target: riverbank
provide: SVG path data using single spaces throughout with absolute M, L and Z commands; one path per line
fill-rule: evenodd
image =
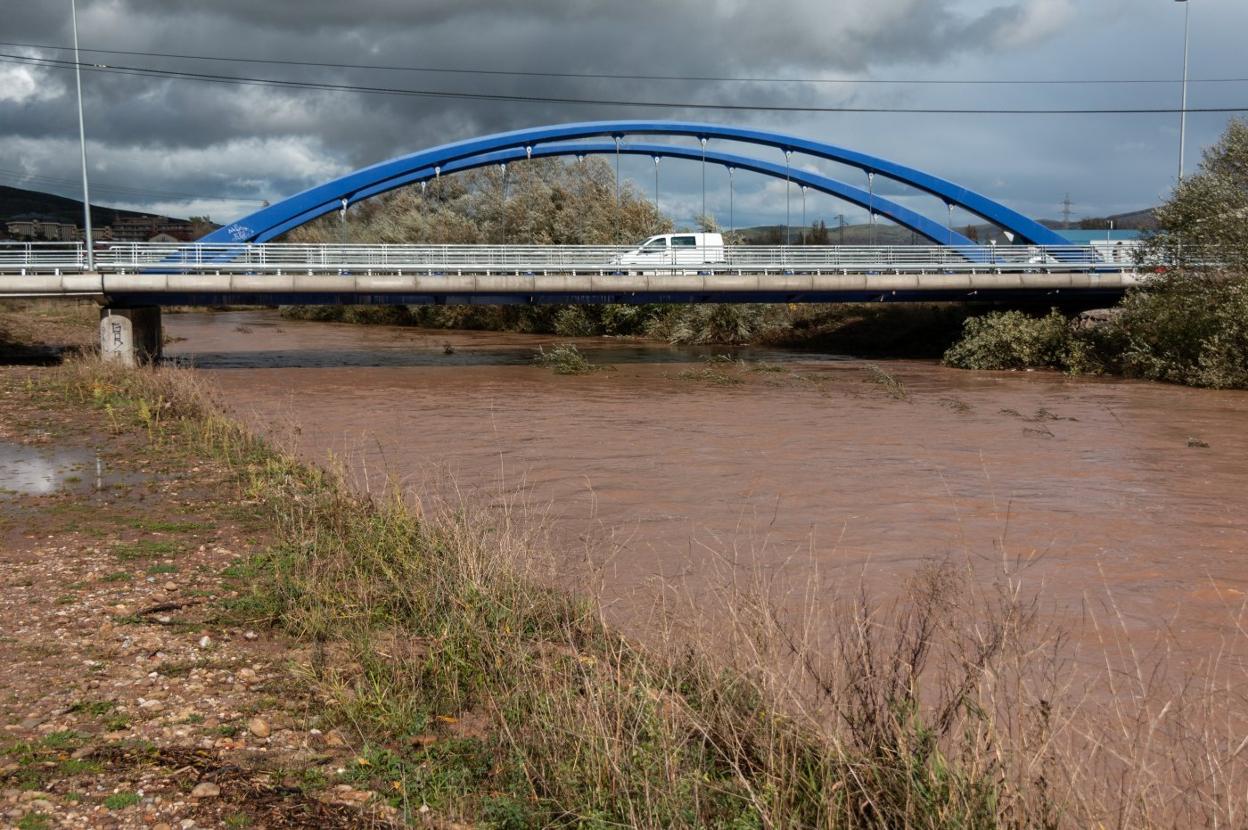
M 193 373 L 182 370 L 124 372 L 90 362 L 46 369 L 7 369 L 4 424 L 16 425 L 9 440 L 35 448 L 44 432 L 61 444 L 105 447 L 160 477 L 158 487 L 134 485 L 105 510 L 72 490 L 46 498 L 52 515 L 107 516 L 127 533 L 115 539 L 90 524 L 33 524 L 27 496 L 18 497 L 6 533 L 37 539 L 45 566 L 99 549 L 158 570 L 128 582 L 92 563 L 100 589 L 84 599 L 89 631 L 106 615 L 156 617 L 156 625 L 109 620 L 160 633 L 195 624 L 184 642 L 150 643 L 186 662 L 156 676 L 180 707 L 205 676 L 195 651 L 203 636 L 238 647 L 241 666 L 214 667 L 236 699 L 212 715 L 195 710 L 183 724 L 143 715 L 139 739 L 170 749 L 204 742 L 198 728 L 234 726 L 243 746 L 212 747 L 254 760 L 281 733 L 311 756 L 287 755 L 243 783 L 219 773 L 222 804 L 252 816 L 237 793 L 274 792 L 291 818 L 336 798 L 390 804 L 398 816 L 440 827 L 459 820 L 509 828 L 564 823 L 648 826 L 1087 826 L 1166 826 L 1179 816 L 1237 815 L 1236 782 L 1243 779 L 1232 738 L 1192 715 L 1210 700 L 1200 689 L 1184 695 L 1181 720 L 1152 685 L 1120 687 L 1112 721 L 1089 720 L 1076 691 L 1045 677 L 1047 633 L 1035 630 L 1031 602 L 1007 581 L 1001 593 L 973 591 L 955 568 L 916 570 L 898 607 L 848 601 L 839 609 L 833 639 L 812 650 L 806 630 L 744 584 L 718 597 L 734 619 L 711 643 L 662 632 L 645 648 L 605 627 L 593 601 L 549 588 L 548 552 L 508 514 L 359 496 L 337 479 L 267 446 L 221 416 Z M 166 816 L 150 792 L 211 824 L 231 817 L 187 796 L 191 773 L 141 780 L 96 776 L 119 793 L 95 792 L 58 767 L 40 784 L 60 808 L 77 791 L 96 817 L 113 808 Z M 85 717 L 18 727 L 9 777 L 55 761 L 66 730 L 90 736 L 89 762 L 115 741 Z M 66 675 L 44 675 L 37 651 L 54 635 L 41 628 L 13 654 L 13 665 L 47 689 L 68 685 Z M 153 611 L 158 593 L 178 590 L 206 601 L 190 610 Z M 113 697 L 129 710 L 146 704 L 110 690 L 81 710 L 106 719 Z M 50 583 L 32 573 L 41 591 L 15 595 L 14 618 L 38 606 Z M 20 704 L 57 711 L 78 704 L 26 690 Z M 1203 756 L 1159 775 L 1153 763 L 1199 746 Z M 187 569 L 198 583 L 159 582 L 192 550 Z M 133 671 L 130 654 L 104 654 L 105 671 Z M 293 726 L 251 730 L 246 715 L 285 724 Z M 113 585 L 138 587 L 114 603 Z M 264 681 L 253 694 L 244 667 Z
M 938 357 L 959 337 L 964 319 L 983 310 L 966 304 L 931 303 L 894 305 L 880 304 L 766 305 L 762 304 L 543 306 L 283 306 L 281 316 L 293 320 L 556 335 L 560 337 L 633 337 L 680 345 L 762 345 L 879 356 Z
M 24 424 L 4 439 L 25 448 L 54 440 L 60 453 L 92 445 L 108 454 L 107 484 L 59 493 L 12 496 L 7 522 L 23 540 L 9 549 L 18 589 L 3 606 L 17 640 L 7 644 L 6 680 L 18 699 L 10 712 L 4 776 L 11 817 L 35 827 L 44 815 L 107 818 L 124 826 L 177 821 L 354 826 L 362 817 L 334 811 L 344 799 L 411 821 L 469 820 L 510 828 L 586 816 L 638 826 L 731 826 L 803 816 L 812 826 L 857 825 L 864 809 L 913 823 L 939 812 L 982 813 L 999 784 L 970 776 L 916 802 L 910 779 L 930 780 L 935 745 L 877 758 L 878 741 L 918 740 L 914 724 L 889 718 L 901 734 L 875 733 L 862 746 L 830 740 L 807 719 L 783 716 L 777 691 L 736 672 L 725 674 L 694 648 L 662 654 L 642 650 L 603 627 L 592 604 L 541 587 L 527 575 L 521 536 L 462 516 L 419 516 L 399 502 L 375 503 L 352 496 L 338 481 L 266 448 L 217 414 L 193 378 L 180 370 L 126 371 L 88 361 L 6 377 L 6 424 Z
M 356 827 L 368 815 L 384 826 L 393 812 L 363 789 L 334 789 L 333 769 L 351 766 L 354 751 L 319 719 L 315 700 L 292 676 L 287 663 L 308 659 L 298 643 L 239 615 L 245 561 L 274 539 L 259 504 L 239 489 L 237 471 L 172 429 L 188 415 L 170 393 L 152 385 L 141 407 L 122 378 L 79 362 L 72 367 L 0 367 L 0 557 L 5 575 L 0 610 L 0 810 L 6 826 L 41 827 Z
M 637 337 L 674 344 L 763 345 L 867 357 L 938 358 L 951 367 L 975 370 L 1055 369 L 1074 375 L 1107 374 L 1213 388 L 1248 389 L 1248 281 L 1240 274 L 1194 272 L 1167 274 L 1145 288 L 1130 291 L 1119 304 L 1087 317 L 1071 317 L 1055 308 L 1036 307 L 1003 311 L 993 304 L 878 304 L 627 306 L 392 306 L 282 307 L 282 316 L 294 320 L 547 334 L 563 337 Z
M 89 353 L 97 347 L 98 305 L 92 301 L 11 301 L 0 302 L 0 365 L 46 365 L 58 363 L 64 355 Z

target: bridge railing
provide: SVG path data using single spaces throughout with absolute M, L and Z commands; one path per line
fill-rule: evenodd
M 0 242 L 0 273 L 9 273 L 36 270 L 42 271 L 51 269 L 82 270 L 86 267 L 86 255 L 85 246 L 80 243 L 68 242 L 7 242 Z
M 107 274 L 157 270 L 166 273 L 425 273 L 430 275 L 460 273 L 611 273 L 629 271 L 732 273 L 839 272 L 1022 272 L 1081 269 L 1135 270 L 1138 247 L 997 245 L 971 246 L 744 246 L 670 248 L 659 254 L 644 253 L 634 246 L 292 244 L 101 242 L 94 247 L 96 270 Z M 86 267 L 85 247 L 80 243 L 0 243 L 0 273 L 82 272 Z

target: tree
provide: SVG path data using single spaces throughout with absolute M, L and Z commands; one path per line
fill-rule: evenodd
M 361 242 L 455 244 L 627 244 L 671 229 L 671 221 L 662 215 L 627 182 L 621 184 L 617 203 L 614 171 L 604 159 L 592 158 L 571 162 L 554 159 L 539 159 L 513 163 L 504 168 L 491 167 L 436 179 L 423 186 L 412 185 L 350 208 L 344 224 L 337 215 L 326 216 L 291 232 L 288 239 L 299 242 Z
M 811 230 L 809 236 L 809 243 L 812 245 L 826 246 L 830 243 L 828 230 L 826 224 L 823 220 L 819 220 L 812 224 Z
M 1157 212 L 1161 229 L 1146 248 L 1147 254 L 1179 268 L 1200 268 L 1203 264 L 1215 259 L 1234 271 L 1248 272 L 1248 121 L 1232 119 L 1218 143 L 1205 151 L 1199 171 L 1178 183 L 1171 197 Z
M 198 239 L 219 228 L 218 224 L 213 222 L 210 216 L 205 215 L 203 216 L 191 216 L 188 221 L 191 227 L 190 231 L 192 239 Z

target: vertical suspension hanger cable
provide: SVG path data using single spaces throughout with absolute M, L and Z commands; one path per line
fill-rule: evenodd
M 702 203 L 701 218 L 704 225 L 707 221 L 706 198 L 706 159 L 707 137 L 700 137 L 702 153 L 701 175 L 702 197 Z
M 874 199 L 874 192 L 873 188 L 875 175 L 873 171 L 868 170 L 867 175 L 869 187 L 868 190 L 869 195 L 868 206 L 869 212 L 868 245 L 873 247 L 875 243 L 875 222 Z
M 729 232 L 731 236 L 735 231 L 734 198 L 734 169 L 730 164 L 727 168 L 729 183 L 730 198 L 729 203 Z
M 615 217 L 613 238 L 618 242 L 622 236 L 621 220 L 622 204 L 621 200 L 620 177 L 621 137 L 620 135 L 613 136 L 615 148 Z
M 655 196 L 654 200 L 656 219 L 656 229 L 661 225 L 661 216 L 659 208 L 659 173 L 660 157 L 656 155 L 653 158 L 655 170 Z
M 507 241 L 507 191 L 508 181 L 507 176 L 508 168 L 506 162 L 498 164 L 501 176 L 500 197 L 500 241 L 505 245 Z
M 620 178 L 621 136 L 613 136 L 615 148 L 615 197 L 617 210 L 621 207 Z
M 791 152 L 787 147 L 784 151 L 786 172 L 786 218 L 784 240 L 784 244 L 788 245 L 790 241 L 791 209 L 790 203 L 791 185 L 790 163 L 791 161 Z

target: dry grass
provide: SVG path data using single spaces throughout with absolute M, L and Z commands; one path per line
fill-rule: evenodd
M 876 364 L 869 364 L 866 368 L 868 375 L 866 380 L 879 386 L 891 397 L 896 400 L 908 400 L 908 393 L 903 383 L 892 374 Z
M 233 463 L 244 494 L 268 510 L 283 542 L 249 565 L 250 594 L 229 611 L 243 619 L 279 624 L 311 645 L 315 656 L 299 674 L 360 745 L 362 775 L 411 813 L 425 803 L 438 815 L 501 827 L 1107 827 L 1244 826 L 1246 805 L 1244 677 L 1216 655 L 1183 678 L 1169 677 L 1165 651 L 1138 654 L 1113 603 L 1089 620 L 1101 637 L 1103 672 L 1074 670 L 1063 636 L 1038 626 L 1035 603 L 1022 593 L 1016 571 L 1004 567 L 990 589 L 950 564 L 919 570 L 894 602 L 878 602 L 862 589 L 816 603 L 817 579 L 800 614 L 777 600 L 765 580 L 734 575 L 714 598 L 728 624 L 704 637 L 676 627 L 645 648 L 606 626 L 595 603 L 554 590 L 528 563 L 540 559 L 509 516 L 446 505 L 418 511 L 398 499 L 361 499 L 337 479 L 276 453 L 221 416 L 190 373 L 179 370 L 131 371 L 85 361 L 68 364 L 54 378 L 67 396 L 105 409 L 119 428 L 141 425 L 157 440 L 177 440 Z

